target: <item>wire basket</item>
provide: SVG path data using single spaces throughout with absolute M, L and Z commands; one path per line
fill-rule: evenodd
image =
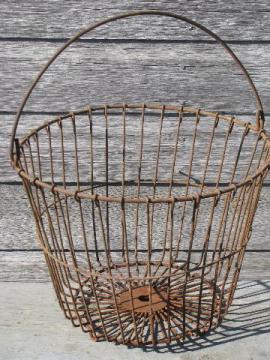
M 22 180 L 35 218 L 37 237 L 44 254 L 59 303 L 66 317 L 95 339 L 135 345 L 165 343 L 205 333 L 220 324 L 233 299 L 263 181 L 270 167 L 269 138 L 263 128 L 264 122 L 262 105 L 255 87 L 246 70 L 232 51 L 220 38 L 204 27 L 185 17 L 166 12 L 146 10 L 128 13 L 106 19 L 80 32 L 63 46 L 40 72 L 27 94 L 18 112 L 13 130 L 10 153 L 12 164 Z M 35 86 L 51 64 L 68 46 L 81 36 L 102 25 L 123 18 L 142 15 L 171 17 L 189 23 L 205 32 L 223 46 L 246 76 L 257 100 L 256 124 L 218 113 L 179 105 L 157 104 L 124 104 L 93 106 L 58 117 L 33 130 L 19 141 L 16 136 L 17 127 L 24 107 Z

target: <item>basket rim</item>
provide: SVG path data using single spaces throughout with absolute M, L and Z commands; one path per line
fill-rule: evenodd
M 84 191 L 77 187 L 74 191 L 68 190 L 62 186 L 55 183 L 42 181 L 37 177 L 31 177 L 23 168 L 19 166 L 16 156 L 15 159 L 11 161 L 11 165 L 22 179 L 29 182 L 39 188 L 47 189 L 55 193 L 64 194 L 62 195 L 73 197 L 78 201 L 81 199 L 86 199 L 94 201 L 100 201 L 116 203 L 167 203 L 191 201 L 196 201 L 203 199 L 214 197 L 219 197 L 223 194 L 230 192 L 234 192 L 238 189 L 250 183 L 251 185 L 259 176 L 263 177 L 264 172 L 270 169 L 270 158 L 259 167 L 255 173 L 238 182 L 234 182 L 222 188 L 216 187 L 212 190 L 207 191 L 201 194 L 197 193 L 184 196 L 170 196 L 166 197 L 158 196 L 153 197 L 149 196 L 138 196 L 140 197 L 128 196 L 123 197 L 117 196 L 108 196 L 97 194 L 86 194 Z M 81 110 L 69 112 L 64 115 L 59 116 L 45 122 L 38 127 L 32 130 L 24 137 L 19 142 L 20 148 L 32 137 L 39 131 L 55 123 L 61 124 L 62 120 L 78 115 L 88 114 L 97 111 L 106 111 L 109 109 L 138 109 L 142 110 L 142 108 L 153 110 L 171 110 L 186 113 L 198 114 L 229 122 L 242 126 L 260 135 L 270 149 L 270 134 L 264 129 L 258 130 L 256 126 L 249 122 L 239 119 L 232 115 L 224 115 L 217 111 L 209 111 L 198 108 L 185 106 L 163 104 L 155 103 L 131 104 L 121 103 L 123 104 L 103 105 L 93 105 Z

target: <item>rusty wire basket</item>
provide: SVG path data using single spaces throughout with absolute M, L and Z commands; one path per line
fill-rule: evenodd
M 35 218 L 38 241 L 43 251 L 59 303 L 66 317 L 96 340 L 104 340 L 136 345 L 169 342 L 205 333 L 220 323 L 232 302 L 246 247 L 251 234 L 251 228 L 263 180 L 268 171 L 270 162 L 269 139 L 265 131 L 262 105 L 255 87 L 246 70 L 232 51 L 220 38 L 201 25 L 182 16 L 160 11 L 139 11 L 108 18 L 82 31 L 66 43 L 47 64 L 38 75 L 19 109 L 13 130 L 10 154 L 12 163 L 22 180 Z M 257 111 L 254 123 L 200 109 L 160 104 L 123 104 L 95 106 L 55 118 L 32 131 L 19 141 L 16 137 L 16 130 L 24 107 L 35 86 L 53 61 L 72 43 L 81 36 L 102 25 L 119 19 L 139 15 L 165 16 L 184 21 L 204 31 L 222 45 L 246 76 L 257 100 Z

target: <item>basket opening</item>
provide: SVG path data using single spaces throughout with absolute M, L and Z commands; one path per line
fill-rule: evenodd
M 255 131 L 250 131 L 248 123 L 239 121 L 232 118 L 205 112 L 195 109 L 157 105 L 130 105 L 125 107 L 118 105 L 109 107 L 99 107 L 66 116 L 38 129 L 23 144 L 22 168 L 32 177 L 62 187 L 74 193 L 79 191 L 91 195 L 96 194 L 113 198 L 166 198 L 201 194 L 237 183 L 254 174 L 265 159 L 267 149 L 262 138 Z

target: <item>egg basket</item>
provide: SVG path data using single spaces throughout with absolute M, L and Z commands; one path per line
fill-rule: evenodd
M 265 131 L 262 105 L 256 89 L 247 71 L 231 49 L 216 35 L 201 25 L 183 16 L 161 11 L 146 10 L 121 14 L 101 21 L 81 31 L 60 48 L 40 72 L 26 95 L 18 112 L 13 129 L 10 151 L 12 165 L 21 178 L 35 219 L 37 238 L 44 255 L 61 309 L 74 326 L 79 326 L 95 340 L 103 340 L 132 345 L 168 343 L 204 334 L 219 325 L 226 314 L 234 296 L 263 181 L 270 167 L 269 138 Z M 26 102 L 42 76 L 58 56 L 70 45 L 83 35 L 103 25 L 117 20 L 136 16 L 163 16 L 180 20 L 200 29 L 223 46 L 246 77 L 257 101 L 256 115 L 249 122 L 216 112 L 183 106 L 157 103 L 94 105 L 56 117 L 19 139 L 15 135 Z

